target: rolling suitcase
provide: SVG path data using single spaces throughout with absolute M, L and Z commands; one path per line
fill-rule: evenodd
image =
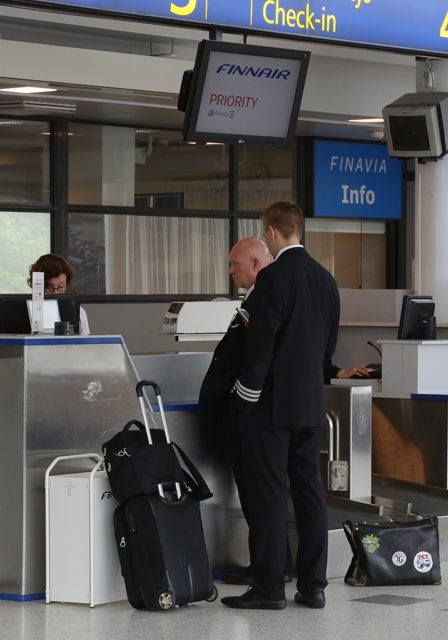
M 212 580 L 203 531 L 198 498 L 176 471 L 174 478 L 166 477 L 146 495 L 129 498 L 115 510 L 114 519 L 115 535 L 120 563 L 129 602 L 135 609 L 166 610 L 200 600 L 214 601 L 218 594 Z M 153 430 L 149 429 L 143 396 L 143 386 L 151 386 L 156 394 L 166 438 L 166 443 L 171 444 L 158 385 L 154 382 L 145 380 L 138 383 L 137 388 L 149 444 L 144 447 L 156 452 L 158 447 L 153 442 Z M 160 469 L 158 475 L 161 480 Z

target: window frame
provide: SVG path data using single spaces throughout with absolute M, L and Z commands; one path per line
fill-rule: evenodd
M 238 161 L 240 149 L 238 145 L 229 145 L 229 194 L 228 209 L 217 211 L 213 210 L 150 208 L 101 205 L 73 205 L 68 202 L 68 135 L 70 123 L 137 128 L 152 128 L 149 124 L 129 124 L 95 121 L 85 121 L 73 118 L 68 119 L 60 117 L 48 118 L 40 117 L 23 117 L 22 120 L 31 120 L 49 123 L 50 137 L 50 203 L 39 205 L 0 203 L 0 211 L 23 211 L 50 212 L 51 220 L 51 251 L 67 256 L 68 250 L 69 213 L 111 215 L 116 214 L 195 218 L 200 217 L 212 219 L 216 218 L 229 220 L 229 252 L 238 239 L 238 219 L 260 219 L 261 211 L 240 211 L 238 207 Z M 403 167 L 403 208 L 401 221 L 387 221 L 387 288 L 394 289 L 404 288 L 406 272 L 406 182 L 413 179 L 412 174 Z M 314 137 L 295 137 L 296 165 L 296 189 L 295 198 L 301 204 L 305 217 L 312 217 L 313 189 L 313 164 L 311 157 Z M 79 294 L 80 300 L 85 303 L 148 302 L 172 302 L 173 294 Z M 215 296 L 205 294 L 181 294 L 184 300 L 207 300 Z M 227 295 L 237 297 L 238 291 L 229 275 Z M 155 126 L 157 130 L 180 131 L 174 128 Z

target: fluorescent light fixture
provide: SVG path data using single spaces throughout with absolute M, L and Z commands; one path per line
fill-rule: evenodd
M 377 124 L 380 124 L 384 122 L 384 120 L 385 119 L 377 117 L 379 118 L 365 118 L 349 119 L 348 122 L 353 123 Z
M 54 92 L 58 90 L 54 88 L 31 86 L 21 86 L 17 87 L 8 87 L 0 89 L 0 91 L 10 93 L 27 94 L 33 94 Z
M 4 120 L 0 120 L 0 126 L 7 125 L 22 125 L 23 123 L 23 121 L 19 120 L 6 120 L 2 119 Z
M 77 108 L 75 104 L 60 103 L 54 102 L 55 103 L 36 101 L 24 101 L 22 106 L 26 109 L 34 109 L 42 111 L 50 111 L 69 112 L 71 113 L 76 112 Z M 1 108 L 1 102 L 0 105 Z

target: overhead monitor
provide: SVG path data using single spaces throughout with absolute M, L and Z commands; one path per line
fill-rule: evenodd
M 404 295 L 403 297 L 399 328 L 397 338 L 400 340 L 421 340 L 426 339 L 430 340 L 435 339 L 435 319 L 434 314 L 435 308 L 435 304 L 431 296 L 419 295 Z
M 398 157 L 433 158 L 440 158 L 448 152 L 448 93 L 436 92 L 421 92 L 414 94 L 406 94 L 383 109 L 384 124 L 389 154 Z
M 248 143 L 260 145 L 285 146 L 293 142 L 310 56 L 310 52 L 205 40 L 199 44 L 193 72 L 186 72 L 180 92 L 178 109 L 185 110 L 183 132 L 185 141 L 197 142 Z

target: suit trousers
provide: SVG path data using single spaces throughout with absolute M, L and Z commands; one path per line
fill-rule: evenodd
M 326 574 L 328 543 L 328 530 L 326 504 L 320 469 L 320 448 L 321 428 L 280 429 L 271 426 L 271 408 L 269 402 L 264 395 L 249 414 L 239 416 L 240 430 L 242 441 L 246 491 L 251 531 L 250 539 L 254 586 L 259 593 L 273 600 L 283 599 L 285 591 L 283 577 L 286 560 L 285 539 L 287 535 L 288 515 L 286 484 L 285 480 L 288 473 L 299 540 L 296 565 L 297 571 L 297 588 L 302 594 L 314 587 L 326 588 Z
M 253 546 L 252 535 L 253 530 L 250 526 L 245 471 L 245 463 L 243 455 L 243 450 L 242 439 L 240 431 L 240 425 L 235 404 L 231 398 L 229 405 L 229 422 L 227 431 L 228 437 L 228 448 L 234 476 L 242 511 L 249 528 L 249 535 L 248 539 L 250 556 L 250 563 L 252 566 L 252 550 Z M 292 561 L 287 528 L 285 534 L 285 563 L 283 566 L 283 573 L 287 574 L 291 572 Z

